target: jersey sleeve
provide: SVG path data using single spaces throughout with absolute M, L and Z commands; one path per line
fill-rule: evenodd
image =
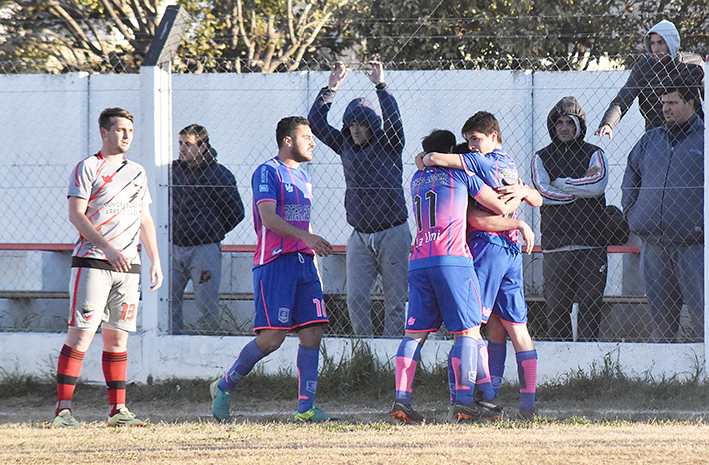
M 78 164 L 76 166 L 72 172 L 67 195 L 69 197 L 77 197 L 88 200 L 91 196 L 93 181 L 95 174 L 84 160 Z
M 264 164 L 260 166 L 258 170 L 254 174 L 252 181 L 253 201 L 255 206 L 264 201 L 268 201 L 277 202 L 277 187 L 275 170 L 271 167 Z

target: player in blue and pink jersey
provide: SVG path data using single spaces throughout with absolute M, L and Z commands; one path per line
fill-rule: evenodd
M 501 417 L 501 412 L 493 412 L 474 402 L 473 395 L 477 370 L 477 345 L 482 342 L 480 335 L 481 314 L 480 289 L 473 265 L 473 259 L 465 239 L 467 226 L 466 213 L 470 196 L 498 214 L 503 214 L 516 207 L 517 203 L 511 206 L 479 178 L 454 169 L 432 168 L 415 173 L 411 182 L 411 193 L 417 229 L 409 264 L 409 308 L 405 336 L 398 349 L 396 360 L 396 399 L 392 408 L 392 416 L 403 423 L 420 423 L 424 418 L 411 407 L 412 384 L 421 348 L 429 333 L 437 331 L 442 322 L 455 337 L 451 355 L 456 381 L 456 400 L 454 414 L 457 420 L 496 419 Z
M 278 124 L 276 134 L 279 150 L 278 155 L 258 167 L 252 178 L 254 223 L 258 239 L 253 271 L 255 303 L 256 309 L 254 327 L 257 336 L 242 349 L 237 359 L 225 376 L 209 385 L 213 401 L 213 415 L 222 422 L 230 418 L 230 400 L 232 390 L 252 369 L 257 362 L 280 347 L 288 332 L 296 332 L 300 341 L 296 363 L 299 380 L 298 412 L 294 419 L 306 422 L 336 419 L 314 406 L 318 375 L 319 349 L 324 327 L 328 322 L 319 275 L 313 255 L 328 256 L 332 251 L 332 246 L 325 239 L 310 232 L 312 188 L 309 174 L 300 168 L 300 164 L 312 160 L 314 138 L 307 119 L 295 116 L 282 119 Z
M 482 286 L 483 323 L 487 323 L 489 343 L 487 348 L 481 346 L 478 362 L 485 369 L 485 359 L 489 362 L 489 372 L 478 370 L 479 381 L 477 387 L 481 395 L 481 404 L 494 410 L 495 404 L 484 401 L 494 399 L 499 392 L 506 355 L 506 338 L 509 334 L 517 355 L 518 372 L 522 399 L 519 412 L 522 419 L 532 419 L 535 413 L 536 368 L 537 358 L 535 347 L 527 328 L 527 310 L 523 289 L 522 256 L 518 230 L 522 232 L 526 244 L 525 251 L 530 254 L 534 243 L 534 234 L 526 223 L 516 219 L 516 212 L 509 218 L 501 217 L 481 209 L 473 209 L 468 216 L 469 228 L 467 240 L 474 257 L 475 267 Z M 457 156 L 448 154 L 432 153 L 421 158 L 421 167 L 434 166 L 463 167 L 470 176 L 479 176 L 489 185 L 499 190 L 505 190 L 514 187 L 530 206 L 540 206 L 543 198 L 537 191 L 519 182 L 516 166 L 513 159 L 503 150 L 498 120 L 489 112 L 478 112 L 464 123 L 462 132 L 472 153 Z

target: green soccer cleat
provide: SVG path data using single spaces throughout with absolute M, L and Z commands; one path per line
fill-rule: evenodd
M 140 427 L 145 426 L 145 422 L 141 420 L 135 418 L 135 415 L 129 411 L 126 407 L 122 407 L 119 411 L 108 419 L 108 426 L 115 427 L 125 426 Z
M 221 422 L 227 422 L 230 418 L 230 401 L 231 399 L 230 392 L 221 390 L 218 385 L 220 380 L 217 380 L 210 384 L 210 394 L 212 399 L 213 417 Z
M 319 408 L 314 407 L 309 410 L 302 413 L 298 413 L 294 416 L 296 421 L 307 422 L 324 422 L 328 421 L 339 420 L 339 417 L 332 415 L 327 414 Z
M 55 418 L 52 424 L 56 427 L 71 428 L 77 428 L 83 425 L 72 416 L 70 409 L 62 409 L 59 413 Z

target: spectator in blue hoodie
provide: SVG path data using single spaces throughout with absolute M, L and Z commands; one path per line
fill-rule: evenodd
M 407 275 L 411 241 L 411 235 L 407 222 L 407 209 L 402 184 L 402 154 L 405 141 L 400 112 L 396 101 L 386 83 L 382 63 L 369 62 L 370 70 L 364 72 L 375 86 L 383 117 L 378 115 L 371 101 L 363 97 L 351 101 L 344 111 L 341 131 L 330 125 L 327 119 L 336 91 L 347 75 L 344 63 L 338 61 L 332 67 L 327 86 L 320 91 L 311 108 L 308 117 L 313 133 L 341 157 L 346 185 L 345 206 L 347 221 L 354 229 L 347 243 L 347 304 L 354 335 L 370 336 L 374 334 L 371 313 L 371 291 L 377 275 L 381 275 L 384 296 L 385 316 L 383 337 L 403 337 L 406 298 L 408 291 Z
M 196 303 L 200 313 L 199 326 L 208 330 L 216 329 L 218 313 L 219 287 L 221 280 L 221 241 L 244 217 L 244 209 L 233 174 L 224 166 L 216 162 L 217 152 L 210 144 L 208 131 L 202 125 L 192 124 L 179 131 L 179 159 L 172 162 L 172 215 L 171 288 L 171 334 L 183 334 L 183 294 L 188 281 L 192 280 Z
M 665 87 L 681 79 L 693 83 L 704 80 L 704 61 L 700 56 L 693 53 L 680 52 L 680 36 L 674 24 L 666 20 L 662 20 L 648 31 L 644 37 L 644 45 L 648 55 L 633 66 L 629 78 L 609 106 L 595 134 L 600 136 L 607 135 L 612 139 L 613 130 L 631 106 L 637 96 L 640 111 L 645 121 L 645 131 L 661 126 L 665 123 L 661 98 Z M 704 116 L 700 111 L 699 116 Z

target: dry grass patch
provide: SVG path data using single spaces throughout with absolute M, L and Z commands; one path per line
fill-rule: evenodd
M 76 430 L 58 430 L 46 424 L 8 424 L 0 426 L 0 451 L 4 463 L 131 463 L 160 464 L 181 462 L 224 463 L 228 460 L 252 464 L 297 463 L 470 463 L 481 459 L 488 464 L 565 464 L 584 463 L 605 464 L 618 463 L 651 464 L 670 462 L 674 464 L 706 463 L 709 455 L 709 426 L 701 423 L 678 423 L 644 424 L 620 422 L 602 424 L 578 421 L 562 422 L 545 421 L 531 425 L 506 422 L 496 424 L 399 426 L 386 423 L 310 425 L 283 423 L 252 424 L 248 423 L 222 425 L 210 422 L 151 425 L 145 428 L 111 429 L 98 422 Z

